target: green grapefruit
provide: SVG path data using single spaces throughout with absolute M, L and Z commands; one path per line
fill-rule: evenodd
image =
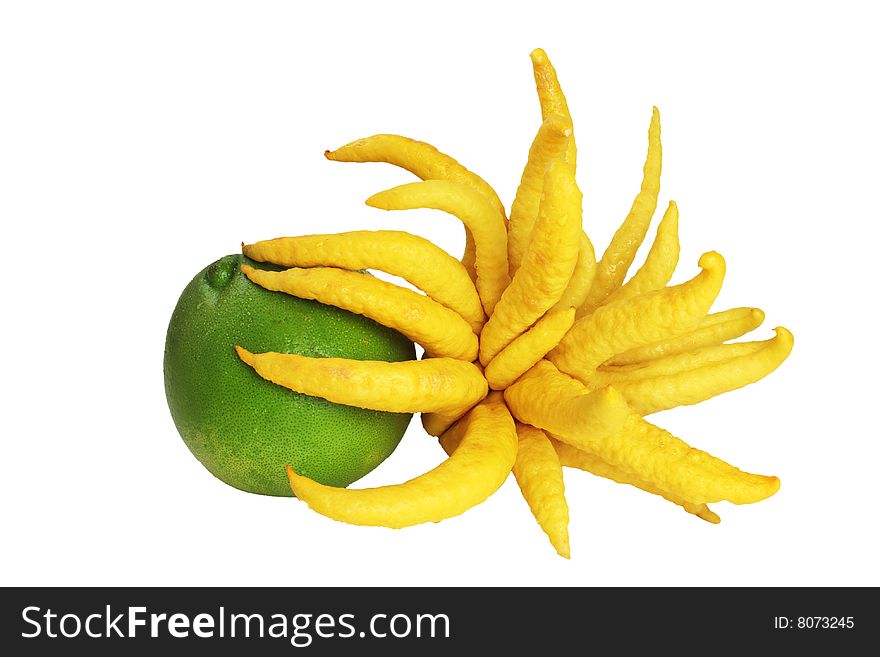
M 185 288 L 170 319 L 165 345 L 164 370 L 166 396 L 173 420 L 188 449 L 216 477 L 236 488 L 257 494 L 292 496 L 284 468 L 288 463 L 298 472 L 327 485 L 346 486 L 373 470 L 396 448 L 412 415 L 376 411 L 335 404 L 320 398 L 301 395 L 264 380 L 238 358 L 233 347 L 238 344 L 253 352 L 293 353 L 313 357 L 339 357 L 362 360 L 402 361 L 415 358 L 414 344 L 399 333 L 362 316 L 312 301 L 265 290 L 249 281 L 239 270 L 242 263 L 269 268 L 238 255 L 227 255 L 204 269 Z

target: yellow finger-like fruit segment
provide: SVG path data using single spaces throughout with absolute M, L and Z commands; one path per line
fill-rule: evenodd
M 517 433 L 520 440 L 513 472 L 516 480 L 523 495 L 539 525 L 544 531 L 559 555 L 565 558 L 570 558 L 570 549 L 568 529 L 569 519 L 569 511 L 564 492 L 564 485 L 560 461 L 554 448 L 546 434 L 541 430 L 531 426 L 517 423 Z
M 561 87 L 554 67 L 543 49 L 537 48 L 531 54 L 534 77 L 541 108 L 542 122 L 555 113 L 567 119 L 572 120 L 567 101 Z M 578 260 L 569 285 L 555 308 L 557 310 L 563 310 L 571 306 L 579 307 L 583 304 L 592 285 L 596 268 L 596 259 L 592 244 L 586 234 L 582 234 Z M 573 130 L 569 137 L 565 154 L 565 161 L 576 171 L 577 151 Z M 528 243 L 527 238 L 521 250 L 523 251 Z
M 502 293 L 509 283 L 507 252 L 507 228 L 503 216 L 497 212 L 485 195 L 462 183 L 444 180 L 431 180 L 407 184 L 378 193 L 367 200 L 367 205 L 386 210 L 399 210 L 429 208 L 443 211 L 458 217 L 468 229 L 474 244 L 474 260 L 476 276 L 476 287 L 486 313 L 490 316 Z M 431 265 L 426 262 L 422 266 L 427 268 Z
M 283 292 L 302 298 L 311 299 L 363 315 L 400 332 L 423 347 L 432 356 L 455 358 L 470 361 L 475 360 L 478 350 L 478 340 L 471 327 L 459 314 L 427 297 L 405 288 L 356 272 L 332 268 L 299 269 L 295 268 L 279 272 L 259 270 L 243 264 L 241 270 L 250 280 L 266 289 Z
M 530 55 L 533 67 L 533 72 L 541 109 L 542 121 L 546 120 L 551 114 L 558 114 L 572 121 L 567 101 L 561 87 L 554 67 L 543 49 L 537 48 Z M 577 151 L 573 133 L 569 140 L 564 159 L 575 169 Z
M 333 519 L 351 524 L 400 528 L 427 522 L 437 522 L 460 514 L 485 500 L 503 484 L 515 462 L 518 442 L 514 422 L 499 395 L 489 397 L 473 409 L 466 418 L 467 426 L 458 447 L 446 461 L 427 473 L 401 484 L 368 489 L 354 490 L 325 486 L 296 473 L 288 465 L 287 472 L 293 493 L 317 512 Z
M 761 351 L 768 343 L 764 341 L 757 341 L 717 345 L 706 347 L 682 354 L 678 354 L 631 365 L 618 366 L 604 365 L 599 367 L 586 385 L 590 390 L 612 385 L 620 390 L 620 386 L 672 375 L 686 373 L 708 365 L 734 360 Z
M 325 156 L 328 160 L 343 162 L 385 162 L 405 169 L 423 180 L 448 180 L 460 182 L 480 191 L 488 198 L 500 214 L 505 215 L 504 207 L 496 192 L 485 180 L 430 144 L 402 136 L 390 134 L 381 134 L 357 140 L 332 151 L 326 151 Z
M 677 205 L 671 201 L 658 227 L 654 241 L 643 265 L 626 284 L 619 288 L 608 297 L 605 303 L 608 304 L 621 299 L 631 298 L 635 296 L 663 288 L 672 277 L 678 262 L 680 247 L 678 232 L 678 220 L 679 216 Z
M 428 434 L 434 436 L 443 436 L 469 409 L 463 409 L 459 411 L 444 413 L 433 412 L 420 414 L 423 427 Z
M 513 416 L 522 423 L 532 425 L 557 435 L 564 435 L 568 441 L 583 449 L 589 449 L 594 443 L 603 441 L 618 432 L 632 413 L 621 395 L 611 388 L 590 392 L 579 382 L 560 372 L 548 361 L 542 360 L 504 391 L 504 397 Z
M 569 511 L 564 492 L 564 484 L 559 457 L 551 439 L 542 430 L 518 422 L 515 427 L 520 440 L 513 472 L 522 493 L 539 525 L 545 532 L 559 555 L 570 559 L 570 548 L 568 531 Z M 455 424 L 440 436 L 439 442 L 447 454 L 452 454 L 461 442 L 467 424 L 463 421 Z
M 681 507 L 686 511 L 713 524 L 720 524 L 720 517 L 709 509 L 706 504 L 696 504 L 662 490 L 630 473 L 607 463 L 595 455 L 568 444 L 555 438 L 550 438 L 551 442 L 557 453 L 562 466 L 576 468 L 621 484 L 627 484 L 638 488 L 644 491 L 661 497 Z
M 335 234 L 308 235 L 293 237 L 282 237 L 243 246 L 243 254 L 251 259 L 291 267 L 335 267 L 350 270 L 375 269 L 403 278 L 441 304 L 460 314 L 476 333 L 482 328 L 485 318 L 480 300 L 473 283 L 460 262 L 428 240 L 403 231 L 381 230 L 377 231 L 354 231 Z
M 551 114 L 544 121 L 540 127 L 530 149 L 526 165 L 510 211 L 508 246 L 510 274 L 514 275 L 521 265 L 534 232 L 540 231 L 535 229 L 543 194 L 545 190 L 545 179 L 548 166 L 555 160 L 564 161 L 568 141 L 572 131 L 570 119 L 558 114 Z M 570 174 L 574 179 L 574 169 Z
M 453 425 L 458 426 L 462 424 L 457 422 L 472 408 L 462 406 L 451 411 L 443 412 L 423 412 L 420 417 L 423 427 L 428 434 L 433 436 L 440 437 L 446 434 Z M 473 364 L 485 377 L 483 366 L 476 360 Z
M 460 444 L 469 425 L 469 415 L 465 415 L 461 420 L 453 423 L 443 432 L 438 435 L 438 442 L 448 456 L 451 456 Z
M 318 358 L 272 352 L 255 354 L 237 345 L 236 350 L 241 360 L 253 368 L 262 378 L 301 394 L 323 398 L 335 403 L 375 410 L 403 413 L 430 412 L 462 414 L 486 396 L 489 388 L 478 368 L 471 363 L 451 358 L 436 358 L 414 361 L 387 362 L 383 361 L 363 361 L 339 358 Z
M 635 348 L 613 357 L 607 361 L 607 365 L 631 365 L 665 357 L 685 353 L 708 346 L 718 345 L 746 334 L 763 324 L 765 313 L 757 308 L 744 307 L 731 309 L 707 315 L 690 330 L 678 336 L 640 347 Z
M 628 215 L 613 237 L 598 265 L 594 284 L 581 310 L 582 314 L 587 314 L 602 304 L 608 296 L 622 284 L 640 246 L 646 234 L 656 207 L 659 194 L 662 158 L 659 111 L 654 107 L 648 135 L 648 150 L 643 172 L 643 178 L 640 191 L 635 198 Z
M 593 282 L 597 265 L 592 244 L 586 234 L 582 231 L 580 237 L 580 241 L 577 261 L 569 283 L 553 310 L 561 310 L 571 307 L 579 308 L 583 303 Z
M 632 412 L 620 430 L 602 440 L 595 440 L 586 445 L 574 437 L 563 433 L 551 432 L 557 439 L 590 452 L 612 465 L 650 483 L 660 489 L 697 504 L 716 502 L 726 500 L 736 504 L 754 503 L 773 495 L 779 488 L 778 478 L 746 473 L 707 453 L 691 447 L 668 432 L 647 422 Z
M 465 228 L 465 237 L 466 239 L 464 252 L 462 256 L 461 263 L 465 268 L 472 281 L 476 281 L 476 246 L 474 238 L 469 229 Z
M 550 350 L 558 344 L 574 323 L 576 309 L 572 307 L 564 310 L 549 312 L 540 319 L 527 331 L 515 339 L 493 359 L 485 369 L 485 375 L 491 388 L 495 390 L 503 390 L 542 359 Z
M 683 405 L 693 405 L 723 393 L 743 387 L 759 380 L 778 368 L 791 352 L 793 345 L 793 336 L 786 328 L 778 327 L 774 338 L 764 342 L 724 345 L 706 348 L 693 359 L 698 362 L 702 358 L 705 362 L 690 368 L 632 381 L 621 380 L 613 384 L 628 401 L 635 412 L 646 415 Z M 666 357 L 673 360 L 683 358 L 679 356 Z
M 515 338 L 528 328 L 559 301 L 571 278 L 577 259 L 581 230 L 581 194 L 576 184 L 571 168 L 561 160 L 554 160 L 547 169 L 545 180 L 545 191 L 542 198 L 536 226 L 521 266 L 506 289 L 481 333 L 480 348 L 480 360 L 485 366 Z
M 432 145 L 402 136 L 389 134 L 381 134 L 352 142 L 334 151 L 325 151 L 325 157 L 331 161 L 350 162 L 385 162 L 405 169 L 423 180 L 450 180 L 467 185 L 485 195 L 502 219 L 506 218 L 504 206 L 494 189 L 478 175 L 470 171 L 451 157 L 441 152 Z M 475 280 L 473 238 L 466 227 L 466 246 L 462 263 Z
M 699 266 L 704 270 L 689 281 L 677 286 L 669 287 L 603 306 L 591 314 L 577 320 L 571 330 L 555 349 L 547 357 L 561 370 L 586 382 L 590 379 L 598 366 L 615 355 L 633 348 L 679 335 L 690 329 L 705 315 L 721 288 L 725 271 L 725 260 L 715 252 L 708 252 L 699 259 Z

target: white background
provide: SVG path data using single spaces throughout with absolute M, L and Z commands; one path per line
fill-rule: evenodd
M 3 312 L 3 417 L 0 488 L 1 584 L 214 585 L 878 585 L 877 548 L 877 272 L 880 160 L 876 19 L 855 3 L 737 3 L 727 11 L 699 3 L 618 3 L 594 10 L 572 2 L 445 3 L 5 2 L 0 13 L 0 213 L 6 258 Z M 291 234 L 384 227 L 413 230 L 459 254 L 463 241 L 459 223 L 440 213 L 386 213 L 363 206 L 366 196 L 412 178 L 388 166 L 330 164 L 322 151 L 376 132 L 395 132 L 430 141 L 485 177 L 509 205 L 539 119 L 528 53 L 541 45 L 555 62 L 573 111 L 580 149 L 579 181 L 585 194 L 585 227 L 601 251 L 638 190 L 652 104 L 661 109 L 664 147 L 662 207 L 673 198 L 681 209 L 682 258 L 675 282 L 693 276 L 699 254 L 714 247 L 728 259 L 728 277 L 716 308 L 755 304 L 768 312 L 755 340 L 785 324 L 797 337 L 793 355 L 775 374 L 751 387 L 654 418 L 679 436 L 747 470 L 781 476 L 779 494 L 754 506 L 715 505 L 724 521 L 713 527 L 652 496 L 576 471 L 566 471 L 573 559 L 556 557 L 511 479 L 489 501 L 458 518 L 400 531 L 348 526 L 319 516 L 297 501 L 242 494 L 215 479 L 191 456 L 175 431 L 163 397 L 162 356 L 166 325 L 179 293 L 197 270 L 246 241 Z M 401 482 L 439 463 L 443 453 L 415 419 L 397 452 L 357 486 Z

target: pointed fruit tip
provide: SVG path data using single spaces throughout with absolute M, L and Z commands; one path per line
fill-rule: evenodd
M 530 53 L 530 57 L 535 64 L 540 63 L 547 62 L 548 58 L 544 49 L 540 48 L 536 48 Z
M 777 326 L 774 330 L 776 334 L 776 338 L 781 342 L 788 344 L 793 345 L 794 339 L 793 334 L 786 328 L 782 326 Z
M 253 361 L 254 361 L 253 354 L 244 348 L 238 345 L 235 345 L 234 348 L 240 360 L 249 365 L 252 365 Z
M 701 256 L 698 262 L 698 266 L 704 269 L 710 269 L 721 268 L 725 266 L 725 261 L 722 255 L 716 251 L 712 250 L 705 253 Z

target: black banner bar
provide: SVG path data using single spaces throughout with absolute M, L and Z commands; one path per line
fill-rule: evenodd
M 238 654 L 254 648 L 261 656 L 305 652 L 316 655 L 345 654 L 358 649 L 380 650 L 385 654 L 447 654 L 452 649 L 485 647 L 514 654 L 565 648 L 588 654 L 610 644 L 626 655 L 635 650 L 668 650 L 678 654 L 703 653 L 713 647 L 771 650 L 806 647 L 843 654 L 877 636 L 880 611 L 873 589 L 806 588 L 770 589 L 508 588 L 504 589 L 416 588 L 9 588 L 0 590 L 0 646 L 5 654 L 59 654 L 79 648 L 91 655 L 117 655 L 131 647 L 162 651 L 162 655 L 192 654 L 193 649 L 209 649 L 214 654 Z

